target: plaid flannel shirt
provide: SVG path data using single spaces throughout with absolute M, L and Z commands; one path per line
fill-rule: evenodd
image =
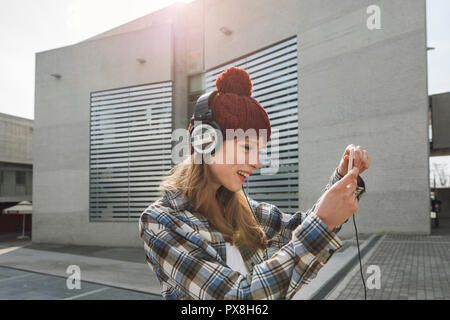
M 167 299 L 291 299 L 302 286 L 309 283 L 337 249 L 343 245 L 337 234 L 342 225 L 330 230 L 322 220 L 312 212 L 320 199 L 305 213 L 299 211 L 293 214 L 286 214 L 273 205 L 248 198 L 256 218 L 266 235 L 269 245 L 269 249 L 253 251 L 242 245 L 237 246 L 250 273 L 243 275 L 227 266 L 225 241 L 221 233 L 211 227 L 206 219 L 192 207 L 187 199 L 182 199 L 179 190 L 173 189 L 152 204 L 143 212 L 139 221 L 139 233 L 144 242 L 147 263 L 156 274 L 160 282 L 162 296 Z M 323 192 L 327 190 L 342 177 L 335 170 Z M 365 191 L 364 181 L 358 176 L 357 196 L 358 200 Z

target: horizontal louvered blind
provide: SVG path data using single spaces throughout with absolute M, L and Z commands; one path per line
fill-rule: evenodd
M 272 175 L 261 175 L 261 169 L 255 170 L 248 180 L 248 186 L 249 196 L 256 200 L 272 203 L 285 212 L 290 213 L 297 211 L 299 207 L 298 172 L 298 87 L 297 54 L 297 38 L 294 37 L 265 49 L 207 72 L 206 77 L 206 93 L 215 89 L 215 81 L 219 74 L 231 66 L 244 68 L 250 75 L 253 85 L 252 97 L 256 99 L 266 110 L 269 116 L 272 128 L 272 132 L 277 130 L 279 134 L 278 160 L 279 166 L 277 173 Z M 274 161 L 270 162 L 272 141 L 267 144 L 267 156 L 263 157 L 261 152 L 261 168 L 273 167 Z
M 91 93 L 90 112 L 90 221 L 136 221 L 145 208 L 159 197 L 158 189 L 161 179 L 171 168 L 172 98 L 172 81 L 163 83 L 149 84 L 119 89 L 100 91 Z

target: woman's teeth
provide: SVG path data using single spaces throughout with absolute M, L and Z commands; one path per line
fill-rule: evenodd
M 239 174 L 245 177 L 248 177 L 249 175 L 249 174 L 239 170 L 238 173 Z

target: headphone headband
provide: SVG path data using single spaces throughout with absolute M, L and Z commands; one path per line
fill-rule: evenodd
M 207 120 L 212 121 L 212 112 L 209 106 L 213 98 L 217 93 L 217 91 L 211 91 L 200 96 L 197 101 L 194 114 L 194 119 L 192 120 L 204 121 L 202 120 Z

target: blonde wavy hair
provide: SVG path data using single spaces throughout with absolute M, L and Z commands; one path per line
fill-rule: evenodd
M 215 194 L 209 184 L 212 174 L 208 166 L 203 160 L 201 164 L 194 163 L 195 154 L 193 154 L 172 168 L 169 173 L 162 181 L 160 185 L 160 191 L 165 192 L 173 188 L 181 191 L 182 197 L 186 197 L 194 208 L 205 217 L 213 228 L 222 233 L 225 241 L 235 244 L 242 244 L 252 249 L 264 249 L 268 246 L 265 234 L 256 220 L 242 191 L 233 192 L 221 185 Z M 214 210 L 213 199 L 215 198 L 224 208 L 224 215 L 218 214 Z

